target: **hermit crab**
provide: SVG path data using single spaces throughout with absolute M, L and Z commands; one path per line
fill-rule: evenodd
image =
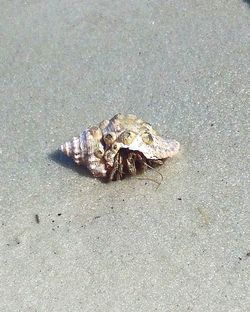
M 135 175 L 149 168 L 155 167 L 163 164 L 164 160 L 175 155 L 178 152 L 180 145 L 177 141 L 170 139 L 164 139 L 154 130 L 150 124 L 131 114 L 124 115 L 122 114 L 117 114 L 109 120 L 104 120 L 97 126 L 90 127 L 82 132 L 79 137 L 75 137 L 70 141 L 60 146 L 61 151 L 66 155 L 72 158 L 78 165 L 82 165 L 87 167 L 94 177 L 98 177 L 103 178 L 108 181 L 122 179 L 127 175 Z

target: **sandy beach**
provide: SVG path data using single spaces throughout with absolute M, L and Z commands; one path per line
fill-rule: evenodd
M 250 273 L 249 154 L 250 8 L 249 1 L 234 0 L 196 1 L 130 1 L 68 1 L 64 0 L 28 1 L 3 1 L 1 3 L 0 20 L 0 105 L 1 127 L 0 163 L 1 173 L 0 198 L 0 280 L 0 308 L 2 312 L 50 311 L 119 312 L 183 311 L 206 312 L 249 312 Z M 79 167 L 57 150 L 61 144 L 77 135 L 84 129 L 119 112 L 135 114 L 152 124 L 163 136 L 175 139 L 181 143 L 180 153 L 158 169 L 164 178 L 159 187 L 152 180 L 160 178 L 155 171 L 149 170 L 139 179 L 133 177 L 117 182 L 103 183 L 91 176 L 86 169 Z

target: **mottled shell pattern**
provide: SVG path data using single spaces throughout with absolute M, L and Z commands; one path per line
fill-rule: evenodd
M 73 159 L 77 164 L 86 166 L 95 177 L 102 177 L 111 180 L 117 180 L 122 178 L 127 174 L 135 174 L 139 171 L 146 169 L 146 165 L 151 166 L 162 163 L 166 158 L 174 156 L 178 152 L 180 144 L 177 141 L 169 139 L 164 139 L 154 130 L 150 124 L 138 118 L 134 115 L 129 114 L 127 115 L 118 114 L 109 120 L 105 120 L 100 123 L 98 127 L 92 127 L 83 131 L 79 137 L 74 137 L 71 141 L 61 145 L 61 151 L 65 154 Z

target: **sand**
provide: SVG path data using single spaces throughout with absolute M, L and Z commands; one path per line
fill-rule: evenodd
M 1 2 L 0 21 L 0 104 L 1 126 L 0 165 L 1 171 L 0 204 L 1 223 L 0 310 L 4 312 L 27 311 L 141 312 L 162 311 L 205 311 L 236 312 L 249 311 L 250 274 L 249 159 L 249 127 L 250 7 L 247 1 L 234 0 L 200 1 L 76 1 L 5 1 Z M 152 169 L 142 176 L 148 180 L 131 179 L 105 184 L 91 177 L 86 170 L 79 168 L 56 150 L 60 145 L 85 128 L 119 112 L 135 114 L 151 123 L 163 136 L 173 138 L 181 142 L 181 150 L 178 156 L 168 161 L 159 169 L 164 178 L 159 188 L 151 179 L 160 179 Z

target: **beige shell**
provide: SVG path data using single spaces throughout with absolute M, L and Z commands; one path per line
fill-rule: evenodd
M 69 142 L 67 142 L 61 146 L 61 151 L 65 154 L 73 159 L 77 164 L 86 166 L 95 177 L 105 177 L 114 176 L 114 171 L 111 176 L 112 171 L 120 170 L 119 174 L 122 178 L 124 165 L 126 170 L 126 164 L 130 161 L 129 167 L 131 164 L 131 160 L 130 151 L 134 155 L 138 154 L 140 158 L 133 156 L 134 167 L 139 162 L 153 162 L 159 160 L 164 160 L 175 155 L 178 151 L 180 146 L 177 141 L 169 139 L 164 139 L 154 130 L 150 124 L 138 118 L 134 115 L 129 114 L 127 115 L 118 114 L 109 120 L 105 120 L 100 123 L 98 127 L 92 127 L 83 131 L 79 137 L 75 137 Z M 125 156 L 123 150 L 129 151 Z M 131 173 L 129 169 L 127 171 Z

